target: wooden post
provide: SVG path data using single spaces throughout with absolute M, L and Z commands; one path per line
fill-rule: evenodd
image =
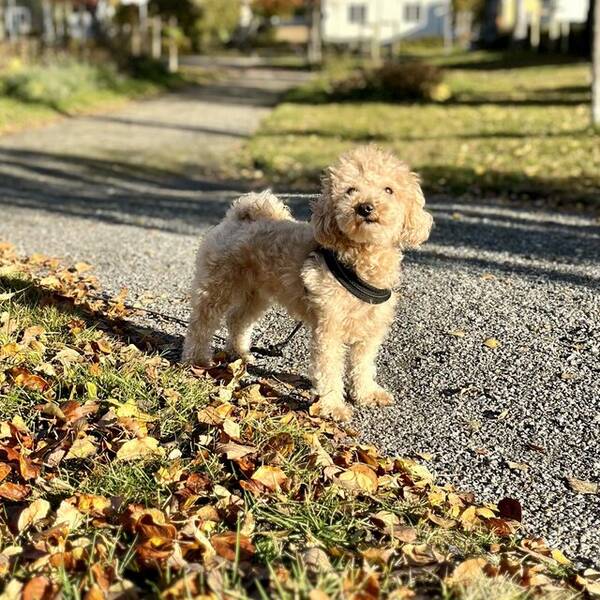
M 370 54 L 372 62 L 378 67 L 381 63 L 381 43 L 380 24 L 378 20 L 373 26 L 373 34 L 371 38 Z
M 178 24 L 177 17 L 170 17 L 169 22 L 170 33 L 168 46 L 169 54 L 168 66 L 169 72 L 173 73 L 178 72 L 179 68 L 178 46 L 177 41 L 176 31 Z
M 444 13 L 443 24 L 443 29 L 444 51 L 447 54 L 451 53 L 453 44 L 452 17 L 453 17 L 452 4 L 451 2 L 448 2 Z
M 308 56 L 309 64 L 314 65 L 319 65 L 322 61 L 322 34 L 321 30 L 322 26 L 322 18 L 320 0 L 312 0 L 311 13 L 311 17 L 308 48 Z
M 592 125 L 597 128 L 600 128 L 600 0 L 595 0 L 594 11 L 593 45 L 592 66 Z
M 540 43 L 540 33 L 541 29 L 540 24 L 540 12 L 536 11 L 530 14 L 530 44 L 532 48 L 538 50 Z
M 561 41 L 560 48 L 562 53 L 567 53 L 569 49 L 570 24 L 568 21 L 567 21 L 562 21 L 560 29 Z
M 140 28 L 138 24 L 133 24 L 131 28 L 131 52 L 134 57 L 139 57 L 142 52 L 141 33 Z
M 151 54 L 153 59 L 160 60 L 162 53 L 162 22 L 161 17 L 157 16 L 152 19 L 151 30 L 152 39 L 151 48 Z

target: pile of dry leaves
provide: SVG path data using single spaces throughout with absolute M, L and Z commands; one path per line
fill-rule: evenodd
M 462 597 L 477 588 L 481 595 L 494 597 L 494 588 L 530 595 L 600 595 L 600 573 L 577 574 L 562 553 L 522 534 L 520 503 L 506 498 L 497 505 L 476 503 L 473 494 L 438 485 L 425 467 L 414 460 L 380 456 L 376 448 L 355 443 L 351 433 L 296 407 L 293 389 L 276 380 L 250 378 L 241 362 L 225 363 L 207 371 L 185 368 L 132 344 L 127 332 L 124 294 L 109 303 L 89 297 L 98 287 L 86 264 L 64 269 L 58 261 L 39 256 L 21 260 L 7 244 L 0 246 L 0 581 L 4 598 L 82 597 L 89 599 L 161 596 L 165 598 L 290 598 L 371 600 L 375 598 Z

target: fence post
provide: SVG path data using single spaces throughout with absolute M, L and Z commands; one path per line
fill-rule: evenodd
M 179 60 L 178 51 L 177 34 L 176 30 L 178 25 L 177 17 L 170 17 L 169 21 L 169 25 L 170 31 L 168 49 L 169 47 L 169 57 L 168 64 L 169 72 L 174 73 L 179 70 Z
M 156 59 L 160 59 L 162 54 L 162 22 L 161 17 L 157 16 L 152 19 L 152 23 L 151 32 L 152 37 L 151 50 L 152 58 Z

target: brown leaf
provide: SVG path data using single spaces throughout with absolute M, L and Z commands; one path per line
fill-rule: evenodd
M 25 585 L 22 591 L 22 600 L 51 600 L 55 597 L 55 593 L 52 584 L 49 579 L 43 576 L 37 576 L 29 580 Z
M 503 498 L 498 504 L 499 516 L 503 518 L 521 522 L 522 518 L 522 508 L 520 503 L 518 500 L 511 498 Z
M 17 484 L 9 482 L 5 482 L 0 485 L 0 497 L 4 498 L 11 501 L 21 501 L 25 499 L 29 494 L 30 490 L 29 486 L 25 485 Z
M 582 480 L 576 478 L 572 478 L 568 477 L 567 482 L 572 491 L 582 494 L 597 494 L 600 488 L 598 483 L 590 481 Z
M 6 463 L 2 462 L 1 464 L 0 462 L 0 482 L 4 480 L 10 473 L 11 471 L 11 467 Z
M 484 568 L 487 563 L 484 558 L 472 558 L 460 563 L 454 570 L 450 578 L 446 578 L 446 583 L 451 586 L 464 586 L 472 583 L 484 575 Z
M 255 554 L 255 548 L 248 537 L 234 532 L 227 532 L 214 535 L 209 539 L 216 552 L 222 557 L 230 561 L 234 561 L 237 555 L 242 562 L 248 560 Z
M 22 367 L 15 367 L 10 370 L 11 377 L 17 386 L 35 391 L 42 392 L 46 391 L 50 386 L 49 382 L 39 376 L 34 374 Z

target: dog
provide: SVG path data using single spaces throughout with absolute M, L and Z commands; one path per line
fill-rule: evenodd
M 292 217 L 289 208 L 269 191 L 244 195 L 234 202 L 221 222 L 204 237 L 199 248 L 191 294 L 192 311 L 181 358 L 187 363 L 210 365 L 212 337 L 225 317 L 229 334 L 227 351 L 249 362 L 253 360 L 250 350 L 252 326 L 274 303 L 283 306 L 290 315 L 306 324 L 312 335 L 311 377 L 318 400 L 318 414 L 340 421 L 350 420 L 353 411 L 345 401 L 344 374 L 348 379 L 350 397 L 360 405 L 385 405 L 392 402 L 393 396 L 376 382 L 376 355 L 394 317 L 397 295 L 392 289 L 398 284 L 403 250 L 417 247 L 428 239 L 433 220 L 426 207 L 418 176 L 391 153 L 374 146 L 363 146 L 347 152 L 323 173 L 320 197 L 311 203 L 312 217 L 310 222 L 299 222 Z

